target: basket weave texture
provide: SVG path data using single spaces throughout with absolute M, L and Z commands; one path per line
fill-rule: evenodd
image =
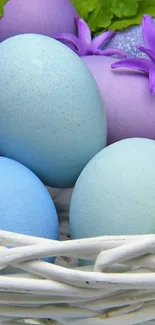
M 155 325 L 155 256 L 153 253 L 155 250 L 155 235 L 139 236 L 127 236 L 113 237 L 107 236 L 88 239 L 70 240 L 68 230 L 68 207 L 71 192 L 56 191 L 52 190 L 51 193 L 59 210 L 61 239 L 59 242 L 50 240 L 1 231 L 0 232 L 0 267 L 1 271 L 0 282 L 0 324 L 8 325 L 23 324 L 23 323 L 49 325 L 53 324 L 58 325 L 127 325 L 140 324 Z M 93 265 L 85 266 L 78 266 L 78 258 L 83 259 L 93 260 Z M 47 256 L 56 256 L 55 264 L 51 264 L 39 259 Z

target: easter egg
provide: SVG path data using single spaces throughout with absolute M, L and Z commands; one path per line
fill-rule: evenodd
M 155 145 L 155 141 L 142 138 L 131 138 L 122 140 L 107 147 L 99 153 L 89 162 L 80 175 L 74 188 L 71 200 L 70 211 L 70 226 L 72 238 L 84 238 L 108 235 L 139 235 L 155 233 Z
M 2 155 L 16 160 L 22 163 L 35 173 L 43 182 L 46 185 L 61 188 L 71 188 L 82 170 L 89 160 L 106 145 L 107 137 L 106 112 L 98 87 L 92 75 L 89 70 L 83 62 L 73 51 L 63 44 L 54 39 L 42 35 L 32 34 L 17 35 L 0 43 L 0 78 L 1 82 L 0 93 L 0 151 Z
M 51 239 L 57 240 L 59 235 L 58 224 L 58 219 L 55 207 L 51 197 L 47 189 L 46 188 L 36 175 L 23 165 L 13 160 L 4 157 L 0 157 L 0 230 L 10 231 L 22 234 Z
M 116 33 L 114 37 L 108 42 L 107 43 L 107 48 L 115 48 L 121 50 L 122 50 L 127 53 L 128 58 L 133 58 L 131 57 L 138 58 L 148 58 L 148 57 L 143 51 L 138 49 L 137 46 L 141 45 L 147 47 L 145 48 L 150 48 L 150 41 L 151 39 L 153 43 L 154 36 L 153 36 L 155 24 L 155 18 L 154 18 L 147 14 L 144 14 L 140 25 L 133 26 L 125 29 Z
M 136 25 L 118 32 L 115 35 L 107 44 L 106 48 L 115 48 L 124 51 L 127 55 L 129 57 L 147 57 L 147 55 L 136 48 L 137 45 L 142 45 L 144 44 L 143 39 L 142 30 L 142 26 L 140 25 Z
M 20 34 L 29 33 L 36 33 L 45 35 L 52 36 L 56 33 L 60 33 L 64 32 L 69 33 L 75 33 L 74 17 L 77 15 L 75 9 L 70 1 L 66 0 L 8 0 L 4 7 L 4 15 L 0 19 L 0 42 L 12 36 Z
M 137 71 L 133 71 L 127 68 L 112 70 L 110 65 L 117 60 L 111 57 L 97 56 L 87 56 L 82 59 L 90 70 L 96 81 L 100 90 L 101 95 L 106 107 L 108 130 L 108 144 L 109 144 L 122 139 L 136 137 L 141 137 L 155 139 L 155 97 L 149 92 L 149 80 L 147 76 Z

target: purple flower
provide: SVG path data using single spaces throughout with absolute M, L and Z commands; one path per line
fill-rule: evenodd
M 111 48 L 103 50 L 101 49 L 103 45 L 113 37 L 116 33 L 113 31 L 107 31 L 97 36 L 92 39 L 92 37 L 90 29 L 86 22 L 82 19 L 76 16 L 75 21 L 77 26 L 78 36 L 66 33 L 63 33 L 57 36 L 56 39 L 62 42 L 72 49 L 75 53 L 81 57 L 81 56 L 92 55 L 105 55 L 103 56 L 117 55 L 122 57 L 126 57 L 126 54 L 122 51 L 117 49 Z
M 148 55 L 149 59 L 141 58 L 131 58 L 123 59 L 111 65 L 111 68 L 116 69 L 114 68 L 125 67 L 141 71 L 149 77 L 149 88 L 151 93 L 155 93 L 155 24 L 152 19 L 150 15 L 145 14 L 143 17 L 142 24 L 142 31 L 144 43 L 145 46 L 137 46 L 138 49 Z

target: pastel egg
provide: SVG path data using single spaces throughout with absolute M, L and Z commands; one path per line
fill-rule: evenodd
M 140 137 L 152 139 L 155 139 L 155 97 L 150 93 L 149 86 L 149 80 L 147 76 L 142 73 L 125 68 L 113 70 L 111 68 L 112 63 L 116 62 L 116 59 L 110 57 L 98 56 L 85 56 L 83 59 L 85 63 L 90 70 L 96 81 L 100 90 L 101 95 L 106 107 L 108 135 L 108 144 L 127 138 Z
M 136 48 L 137 45 L 142 45 L 144 44 L 143 40 L 142 29 L 141 25 L 136 25 L 138 26 L 133 26 L 129 28 L 117 32 L 115 36 L 108 42 L 106 47 L 109 48 L 113 48 L 120 49 L 126 53 L 128 57 L 146 57 L 148 56 Z
M 52 36 L 58 33 L 64 33 L 62 32 L 71 33 L 75 33 L 75 29 L 74 18 L 77 14 L 75 9 L 72 4 L 69 0 L 8 0 L 4 7 L 4 15 L 0 19 L 0 42 L 12 36 L 19 35 L 17 34 L 31 33 L 44 34 L 42 35 Z
M 149 57 L 146 54 L 139 50 L 137 48 L 138 45 L 144 45 L 144 43 L 142 31 L 142 26 L 141 24 L 139 25 L 135 25 L 128 28 L 124 29 L 120 31 L 117 31 L 113 38 L 106 44 L 106 48 L 114 48 L 123 50 L 127 55 L 127 57 L 147 58 Z M 153 18 L 152 19 L 155 23 L 155 18 Z
M 50 195 L 46 188 L 36 175 L 23 165 L 11 159 L 0 157 L 0 230 L 10 231 L 21 234 L 58 240 L 59 234 L 58 216 L 54 204 Z
M 25 34 L 12 37 L 6 40 L 0 44 L 0 78 L 1 82 L 0 93 L 0 151 L 2 155 L 22 163 L 35 173 L 43 182 L 46 185 L 61 188 L 69 188 L 73 186 L 80 173 L 89 160 L 99 151 L 106 146 L 107 138 L 107 125 L 105 108 L 97 85 L 92 75 L 89 70 L 83 62 L 73 51 L 63 44 L 54 39 L 42 35 L 32 34 Z
M 105 148 L 92 159 L 83 170 L 78 179 L 74 188 L 71 200 L 70 213 L 70 226 L 72 238 L 84 238 L 108 235 L 136 235 L 151 234 L 155 233 L 155 145 L 155 141 L 142 138 L 135 138 L 131 139 L 126 139 L 115 143 Z

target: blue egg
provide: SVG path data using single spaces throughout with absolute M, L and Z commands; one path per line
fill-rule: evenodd
M 31 170 L 42 180 L 44 184 L 60 188 L 72 187 L 80 173 L 89 160 L 98 152 L 105 147 L 107 139 L 107 126 L 105 108 L 102 101 L 99 90 L 95 81 L 89 70 L 81 59 L 69 48 L 56 40 L 46 36 L 33 34 L 26 34 L 16 36 L 6 40 L 0 44 L 0 78 L 1 82 L 0 91 L 0 151 L 2 155 L 22 163 Z
M 148 58 L 148 56 L 136 48 L 137 45 L 144 45 L 143 37 L 142 32 L 142 26 L 140 25 L 136 25 L 138 26 L 133 26 L 131 27 L 118 32 L 116 34 L 111 40 L 111 41 L 107 43 L 107 48 L 111 48 L 111 47 L 123 50 L 125 53 L 126 51 L 127 56 L 130 57 Z M 153 19 L 154 20 L 155 22 L 155 19 Z
M 58 216 L 53 202 L 49 193 L 46 188 L 36 175 L 27 168 L 21 164 L 13 160 L 4 157 L 0 157 L 0 230 L 10 231 L 26 235 L 28 235 L 50 239 L 58 240 L 59 234 Z
M 71 200 L 70 213 L 70 226 L 72 238 L 79 238 L 92 237 L 106 235 L 139 235 L 155 233 L 155 141 L 141 138 L 133 138 L 117 142 L 109 146 L 96 155 L 87 165 L 82 172 L 76 183 Z

